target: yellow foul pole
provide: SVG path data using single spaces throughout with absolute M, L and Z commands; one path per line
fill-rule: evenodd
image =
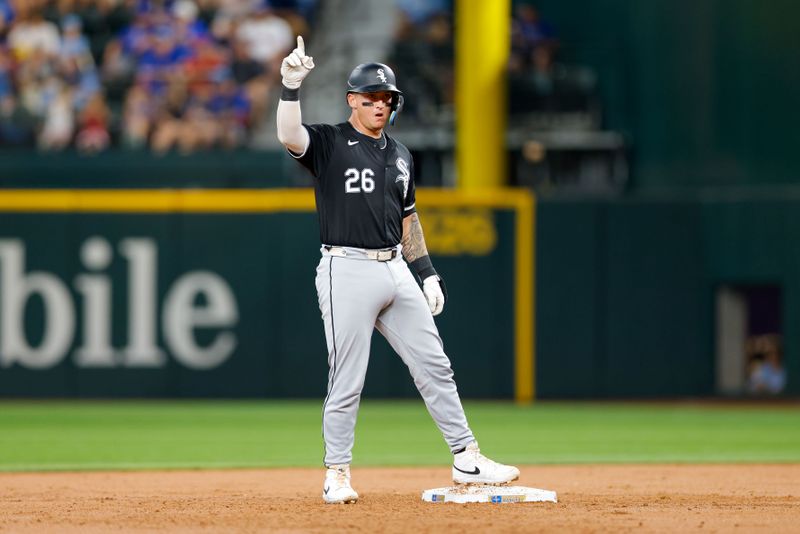
M 505 133 L 507 108 L 506 103 L 506 72 L 510 43 L 510 0 L 456 0 L 455 8 L 456 54 L 456 141 L 457 184 L 462 189 L 473 189 L 501 186 L 507 182 L 506 175 Z
M 456 154 L 457 184 L 460 189 L 473 191 L 507 185 L 507 158 L 505 144 L 505 136 L 507 113 L 506 72 L 510 46 L 511 0 L 455 0 L 456 59 Z M 526 196 L 517 205 L 515 291 L 515 399 L 521 403 L 531 403 L 535 397 L 534 286 L 533 234 L 535 201 L 532 196 Z

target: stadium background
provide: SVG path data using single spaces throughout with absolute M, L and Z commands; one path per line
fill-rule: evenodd
M 185 468 L 271 468 L 320 464 L 319 401 L 325 394 L 324 340 L 312 282 L 318 244 L 310 178 L 278 148 L 273 128 L 278 64 L 301 31 L 317 65 L 301 92 L 304 117 L 317 123 L 344 119 L 344 76 L 360 61 L 380 59 L 394 66 L 408 105 L 392 132 L 411 148 L 419 174 L 421 217 L 434 262 L 447 280 L 451 300 L 438 322 L 472 424 L 491 456 L 523 465 L 523 483 L 555 488 L 566 498 L 555 508 L 512 512 L 506 530 L 640 527 L 673 530 L 696 528 L 695 512 L 710 526 L 781 530 L 796 511 L 798 357 L 800 308 L 794 98 L 799 85 L 793 19 L 800 7 L 789 0 L 455 2 L 395 0 L 224 1 L 0 0 L 0 397 L 0 471 L 151 470 Z M 136 495 L 136 506 L 82 498 L 82 488 L 104 485 L 100 478 L 48 479 L 5 473 L 0 528 L 24 529 L 26 518 L 45 517 L 45 525 L 143 528 L 204 527 L 253 530 L 273 524 L 319 531 L 337 517 L 315 509 L 319 468 L 308 472 L 260 471 L 245 485 L 256 499 L 233 491 L 239 479 L 205 490 L 202 474 L 186 486 L 207 493 L 156 502 L 160 486 L 142 490 L 110 476 L 106 495 Z M 361 466 L 435 466 L 442 477 L 363 471 L 365 521 L 347 528 L 428 528 L 429 510 L 413 521 L 402 515 L 417 505 L 419 484 L 446 484 L 448 456 L 398 357 L 376 335 L 357 433 L 356 457 Z M 320 519 L 288 519 L 262 507 L 278 476 L 291 489 L 277 495 Z M 447 515 L 448 526 L 488 525 L 474 510 Z M 42 495 L 60 495 L 73 515 L 49 508 Z M 213 509 L 217 519 L 198 519 L 184 510 Z M 653 469 L 634 466 L 596 468 L 594 464 L 654 463 Z M 666 489 L 666 480 L 685 480 L 685 487 Z M 392 509 L 398 491 L 411 497 Z
M 512 32 L 512 48 L 492 53 L 505 60 L 503 72 L 477 68 L 456 79 L 452 12 L 447 3 L 314 3 L 194 4 L 189 0 L 166 4 L 5 2 L 3 96 L 9 108 L 2 135 L 3 243 L 22 246 L 21 272 L 50 271 L 69 295 L 73 329 L 47 353 L 52 328 L 44 318 L 50 304 L 32 287 L 4 299 L 1 392 L 7 396 L 319 396 L 325 387 L 321 329 L 312 327 L 317 311 L 310 278 L 316 255 L 313 203 L 281 209 L 283 189 L 310 185 L 309 177 L 274 145 L 275 69 L 296 31 L 305 30 L 320 65 L 304 89 L 304 113 L 309 120 L 336 121 L 346 112 L 338 83 L 353 63 L 375 55 L 396 65 L 409 104 L 394 133 L 414 150 L 421 186 L 445 187 L 452 199 L 427 205 L 432 252 L 455 291 L 440 324 L 467 397 L 555 398 L 743 395 L 765 345 L 781 353 L 782 393 L 797 393 L 798 293 L 796 242 L 792 107 L 785 106 L 797 84 L 785 12 L 750 1 L 687 3 L 660 2 L 560 3 L 514 4 L 500 28 Z M 216 272 L 230 285 L 237 318 L 186 327 L 196 352 L 207 349 L 221 328 L 237 338 L 232 353 L 198 371 L 172 358 L 159 309 L 172 282 L 187 270 Z M 154 317 L 133 327 L 133 291 L 119 243 L 134 237 L 155 245 Z M 518 211 L 501 202 L 478 206 L 458 197 L 494 184 L 536 194 L 536 213 L 524 230 L 537 259 L 529 283 L 514 262 L 532 256 L 514 237 Z M 88 365 L 75 355 L 88 345 L 88 300 L 74 282 L 87 270 L 110 279 L 108 324 Z M 462 88 L 489 83 L 508 87 L 506 125 L 485 123 L 504 99 L 469 96 L 459 116 L 482 126 L 477 138 L 459 140 L 478 159 L 458 163 L 456 105 Z M 380 339 L 367 391 L 392 397 L 415 394 Z M 126 189 L 205 189 L 207 207 L 183 208 L 180 200 L 144 215 L 155 200 L 126 200 Z M 215 214 L 214 190 L 255 190 L 272 201 Z M 51 33 L 62 27 L 63 45 L 49 52 L 33 51 L 36 32 L 19 30 L 38 12 Z M 54 190 L 105 189 L 113 208 L 83 207 L 80 195 L 69 201 L 54 200 Z M 95 236 L 113 257 L 92 270 L 79 261 L 81 246 Z M 55 94 L 70 95 L 72 126 L 59 144 L 48 138 L 59 130 L 60 99 Z M 146 330 L 140 343 L 156 355 L 128 364 L 121 353 L 133 346 L 134 327 Z M 94 101 L 105 101 L 106 121 L 81 120 Z M 182 146 L 180 132 L 205 129 L 212 133 Z M 12 195 L 15 189 L 33 189 L 28 205 Z M 506 143 L 490 142 L 492 130 L 505 131 Z M 338 31 L 347 20 L 359 21 L 352 33 Z M 238 127 L 235 141 L 216 135 Z M 182 104 L 170 104 L 172 91 L 184 95 Z M 206 289 L 192 293 L 200 309 Z M 493 310 L 494 322 L 483 323 L 484 310 Z M 298 288 L 298 302 L 283 287 Z

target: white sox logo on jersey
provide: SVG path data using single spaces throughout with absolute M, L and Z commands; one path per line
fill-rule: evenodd
M 410 174 L 408 164 L 405 160 L 401 158 L 397 158 L 396 165 L 401 174 L 397 177 L 395 182 L 403 182 L 403 198 L 406 199 L 410 178 Z
M 383 69 L 378 69 L 377 72 L 377 77 L 382 81 L 380 82 L 385 83 L 387 82 L 387 78 L 386 77 Z

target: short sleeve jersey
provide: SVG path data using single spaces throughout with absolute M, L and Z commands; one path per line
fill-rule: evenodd
M 304 125 L 310 136 L 309 146 L 302 155 L 291 154 L 315 176 L 315 194 L 320 226 L 320 237 L 322 244 L 373 249 L 393 247 L 401 242 L 403 218 L 415 212 L 415 189 L 413 177 L 413 164 L 410 152 L 404 145 L 383 133 L 379 140 L 360 133 L 348 121 L 335 125 L 320 124 Z

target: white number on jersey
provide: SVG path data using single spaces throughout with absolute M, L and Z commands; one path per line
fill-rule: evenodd
M 373 192 L 375 188 L 374 173 L 372 169 L 367 168 L 360 170 L 353 168 L 348 168 L 344 174 L 347 179 L 345 183 L 346 193 L 358 193 L 362 192 L 369 193 Z

